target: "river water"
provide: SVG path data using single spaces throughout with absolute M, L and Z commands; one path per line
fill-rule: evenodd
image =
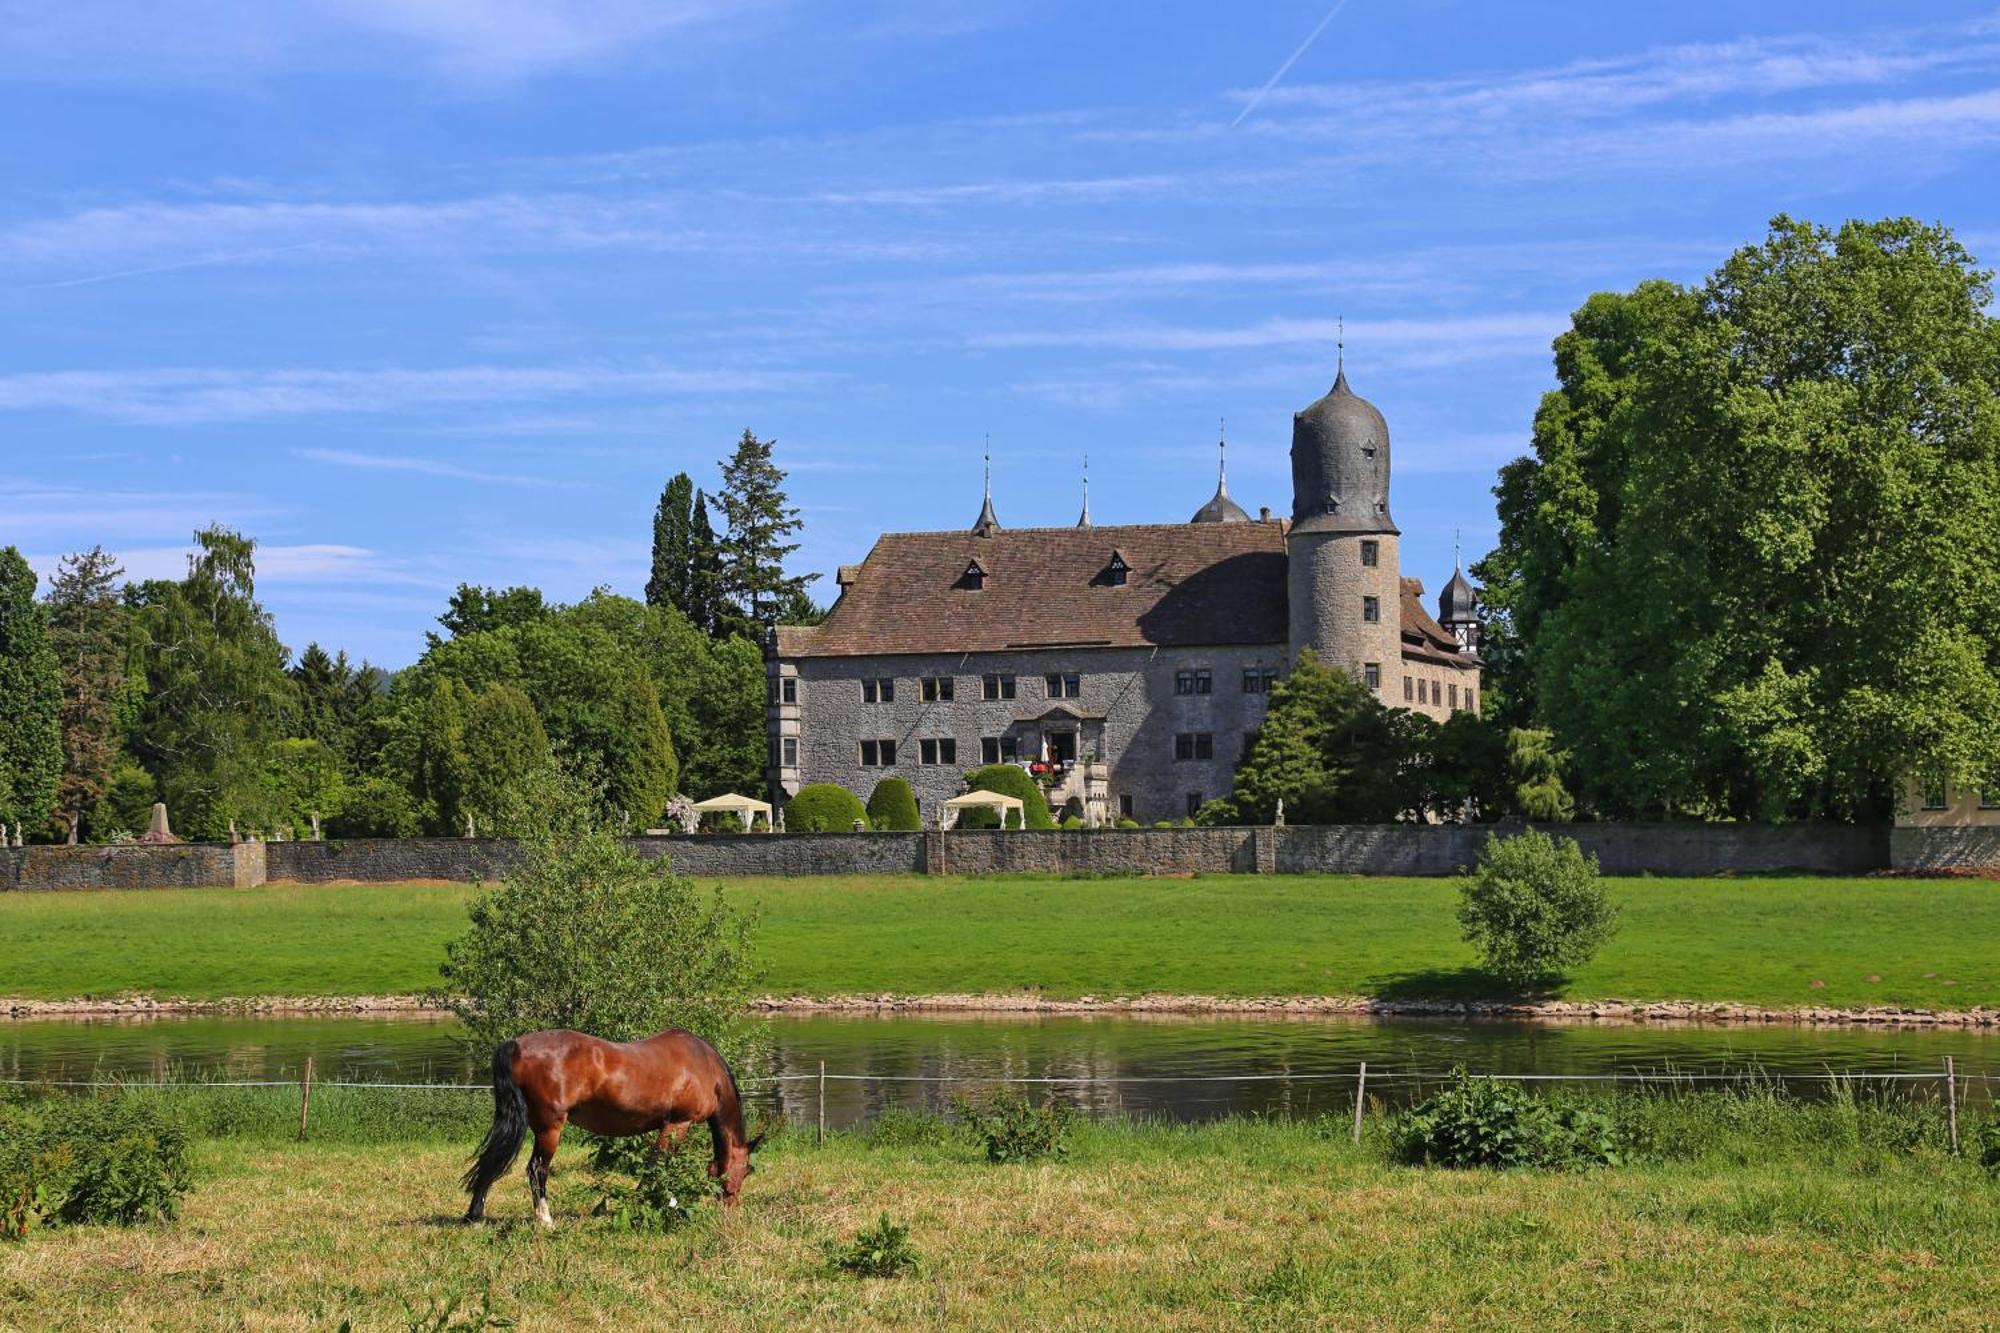
M 820 1062 L 825 1061 L 828 1123 L 847 1124 L 890 1106 L 942 1108 L 954 1094 L 996 1078 L 1060 1079 L 1059 1091 L 1093 1113 L 1200 1119 L 1236 1114 L 1307 1114 L 1351 1104 L 1355 1071 L 1366 1060 L 1373 1090 L 1393 1102 L 1423 1086 L 1411 1077 L 1462 1067 L 1484 1073 L 1650 1077 L 1760 1073 L 1809 1091 L 1829 1073 L 1937 1073 L 1951 1055 L 1972 1099 L 1988 1101 L 2000 1086 L 2000 1031 L 1957 1029 L 1565 1023 L 1425 1018 L 937 1015 L 919 1016 L 807 1016 L 771 1019 L 772 1080 L 744 1089 L 755 1104 L 808 1121 L 818 1115 Z M 318 1081 L 478 1083 L 480 1076 L 446 1020 L 420 1017 L 169 1017 L 0 1021 L 0 1079 L 296 1080 L 311 1054 Z M 1935 1096 L 1938 1084 L 1904 1081 L 1901 1092 Z

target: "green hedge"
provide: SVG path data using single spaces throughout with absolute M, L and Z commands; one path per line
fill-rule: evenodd
M 828 782 L 805 785 L 786 807 L 786 828 L 788 832 L 851 832 L 857 820 L 867 825 L 867 813 L 858 797 L 843 787 Z
M 179 1199 L 192 1185 L 186 1130 L 156 1106 L 118 1096 L 39 1099 L 0 1104 L 0 1238 L 21 1240 L 37 1229 L 86 1224 L 128 1225 L 176 1216 Z
M 921 816 L 912 789 L 906 780 L 890 776 L 878 782 L 871 793 L 866 809 L 871 828 L 877 831 L 909 832 L 921 829 Z
M 1040 786 L 1029 773 L 1013 765 L 997 764 L 976 769 L 966 775 L 967 790 L 982 790 L 1015 797 L 1023 800 L 1026 828 L 1047 829 L 1055 827 L 1045 798 Z M 963 828 L 994 827 L 996 820 L 988 811 L 966 811 L 959 823 Z

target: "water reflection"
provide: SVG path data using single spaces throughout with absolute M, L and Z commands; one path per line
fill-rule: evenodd
M 1376 1090 L 1393 1102 L 1413 1089 L 1396 1077 L 1466 1067 L 1486 1073 L 1667 1075 L 1757 1069 L 1777 1077 L 1861 1072 L 1934 1072 L 1952 1055 L 1975 1100 L 1989 1098 L 2000 1079 L 2000 1031 L 1611 1024 L 1325 1017 L 926 1015 L 919 1017 L 808 1016 L 772 1019 L 773 1082 L 745 1089 L 757 1105 L 808 1121 L 818 1116 L 820 1062 L 831 1076 L 825 1090 L 828 1123 L 847 1124 L 891 1105 L 943 1109 L 964 1084 L 1005 1077 L 1069 1080 L 1059 1090 L 1093 1113 L 1199 1119 L 1231 1114 L 1302 1115 L 1351 1104 L 1353 1071 L 1365 1059 Z M 309 1053 L 321 1080 L 388 1082 L 477 1082 L 484 1061 L 467 1059 L 448 1020 L 404 1017 L 175 1018 L 23 1020 L 0 1023 L 0 1077 L 91 1080 L 100 1078 L 296 1080 Z M 842 1074 L 915 1082 L 855 1082 Z

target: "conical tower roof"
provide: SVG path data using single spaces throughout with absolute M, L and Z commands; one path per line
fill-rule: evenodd
M 1226 482 L 1226 438 L 1218 441 L 1219 456 L 1217 489 L 1211 499 L 1198 510 L 1189 522 L 1195 523 L 1228 522 L 1250 522 L 1250 516 L 1229 497 Z
M 1350 389 L 1342 364 L 1330 392 L 1295 415 L 1291 456 L 1294 489 L 1293 532 L 1397 532 L 1389 511 L 1390 448 L 1388 428 L 1381 412 Z

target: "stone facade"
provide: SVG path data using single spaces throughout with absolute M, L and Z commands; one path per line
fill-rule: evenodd
M 0 850 L 0 889 L 149 889 L 223 886 L 254 887 L 267 881 L 266 843 L 100 846 L 34 846 Z
M 1325 666 L 1341 668 L 1363 681 L 1372 667 L 1375 694 L 1383 703 L 1396 706 L 1403 661 L 1399 537 L 1393 530 L 1358 533 L 1293 533 L 1288 536 L 1290 637 L 1289 650 L 1293 662 L 1300 652 L 1310 648 Z M 1372 548 L 1376 561 L 1369 565 L 1363 558 L 1364 548 Z

